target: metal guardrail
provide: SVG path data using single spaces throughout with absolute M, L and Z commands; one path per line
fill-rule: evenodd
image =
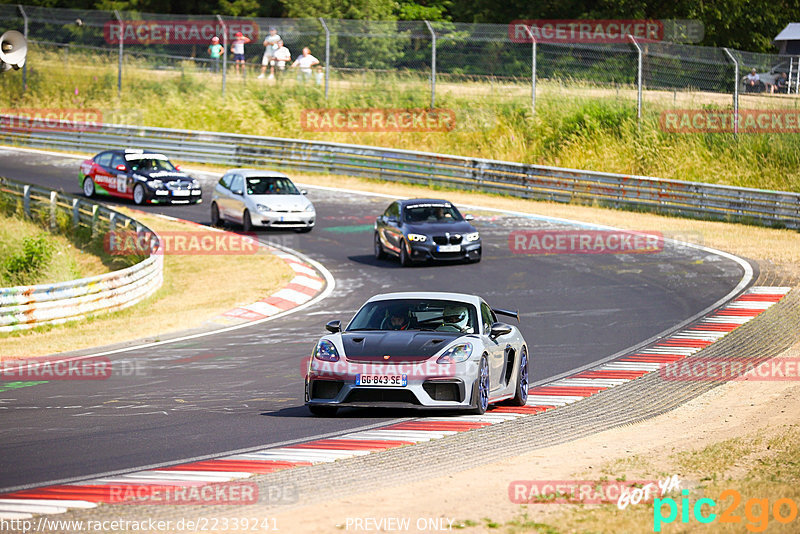
M 649 177 L 588 171 L 440 154 L 336 143 L 161 128 L 112 125 L 93 125 L 84 131 L 66 131 L 56 123 L 25 119 L 26 129 L 0 129 L 0 143 L 60 150 L 80 150 L 95 152 L 111 148 L 135 147 L 162 151 L 183 161 L 231 166 L 260 166 L 392 180 L 485 191 L 527 198 L 560 202 L 599 203 L 605 206 L 657 212 L 699 218 L 725 220 L 800 229 L 800 194 Z M 15 124 L 5 115 L 0 115 L 3 124 Z
M 163 255 L 152 254 L 139 263 L 123 269 L 87 278 L 51 284 L 0 288 L 0 332 L 4 332 L 29 328 L 45 324 L 55 324 L 83 318 L 94 313 L 121 309 L 133 305 L 154 292 L 161 286 L 163 279 Z M 0 178 L 0 194 L 21 200 L 24 213 L 30 217 L 36 212 L 49 216 L 51 229 L 57 227 L 57 216 L 59 212 L 68 216 L 73 227 L 90 227 L 93 236 L 100 237 L 113 230 L 128 230 L 143 233 L 152 239 L 150 250 L 157 251 L 160 243 L 154 232 L 134 219 L 116 211 L 81 198 L 54 191 Z

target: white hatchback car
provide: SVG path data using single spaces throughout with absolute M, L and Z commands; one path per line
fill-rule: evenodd
M 313 204 L 305 197 L 306 191 L 298 189 L 287 175 L 278 172 L 253 169 L 232 169 L 224 174 L 215 187 L 211 202 L 211 224 L 217 227 L 223 220 L 241 224 L 247 233 L 255 226 L 294 229 L 300 232 L 309 232 L 314 228 L 316 213 Z

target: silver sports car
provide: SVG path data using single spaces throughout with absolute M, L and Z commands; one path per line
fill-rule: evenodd
M 514 326 L 496 321 L 497 314 L 519 318 L 517 312 L 490 308 L 482 298 L 473 295 L 436 292 L 406 292 L 376 295 L 366 302 L 342 332 L 340 321 L 331 321 L 325 327 L 331 333 L 322 337 L 316 345 L 309 360 L 305 383 L 305 402 L 314 415 L 334 415 L 339 407 L 385 407 L 463 409 L 476 414 L 484 414 L 489 404 L 504 401 L 524 406 L 528 393 L 528 348 L 519 330 Z

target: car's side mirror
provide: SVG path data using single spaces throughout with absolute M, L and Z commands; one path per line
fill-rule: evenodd
M 464 217 L 465 220 L 468 221 L 472 221 L 476 218 L 474 216 L 470 214 L 466 214 Z
M 115 167 L 115 168 L 117 171 L 124 172 L 128 170 L 126 166 L 124 164 L 120 164 Z
M 306 195 L 308 194 L 307 190 L 303 189 L 300 190 L 301 195 Z
M 339 320 L 329 321 L 325 326 L 326 330 L 327 330 L 332 333 L 336 333 L 341 332 L 341 321 Z
M 393 223 L 397 223 L 397 218 L 393 216 L 389 216 L 387 217 L 386 218 L 386 222 Z
M 243 195 L 243 191 L 240 189 L 236 189 L 238 190 L 234 190 L 231 192 L 235 195 L 241 196 Z
M 496 338 L 511 333 L 512 329 L 510 325 L 504 323 L 496 322 L 491 326 L 490 335 L 491 338 Z

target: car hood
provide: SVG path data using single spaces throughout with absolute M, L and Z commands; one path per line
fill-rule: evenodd
M 413 223 L 407 224 L 403 227 L 410 233 L 418 233 L 428 235 L 444 235 L 447 231 L 451 234 L 464 234 L 476 232 L 475 226 L 466 221 L 460 221 L 452 223 L 439 223 L 433 222 Z
M 426 360 L 465 334 L 453 332 L 408 331 L 354 331 L 341 333 L 342 343 L 347 359 L 351 361 L 393 363 L 412 362 Z
M 303 195 L 248 195 L 248 198 L 255 203 L 264 205 L 273 210 L 280 211 L 303 211 L 312 203 Z
M 149 180 L 152 179 L 157 179 L 166 182 L 175 181 L 188 182 L 192 182 L 193 178 L 181 171 L 149 171 L 141 170 L 139 171 L 135 171 L 136 174 Z

